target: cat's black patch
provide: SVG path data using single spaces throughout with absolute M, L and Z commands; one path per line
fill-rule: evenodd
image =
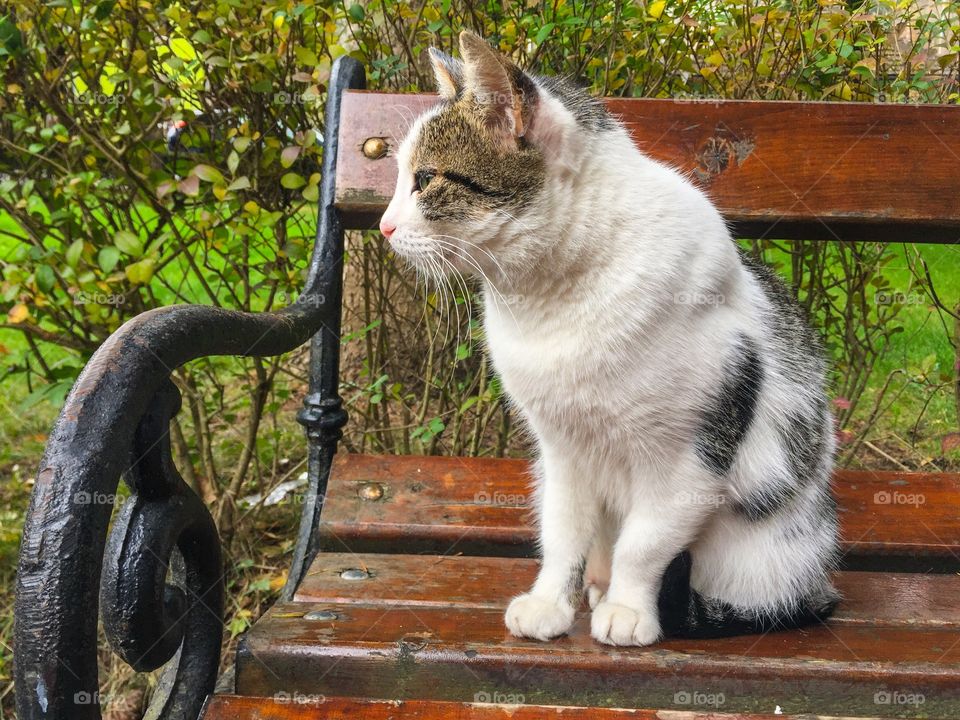
M 763 377 L 763 368 L 756 345 L 749 337 L 741 336 L 733 358 L 728 362 L 724 379 L 714 397 L 708 405 L 700 424 L 695 447 L 700 460 L 712 471 L 719 475 L 725 475 L 732 465 L 739 447 L 751 425 Z
M 817 597 L 811 596 L 800 601 L 794 606 L 775 615 L 746 612 L 720 600 L 705 597 L 690 587 L 690 577 L 692 569 L 692 557 L 686 550 L 673 559 L 664 574 L 658 599 L 658 609 L 661 628 L 665 637 L 698 638 L 707 639 L 799 628 L 823 621 L 831 615 L 839 601 L 839 597 L 832 589 L 826 590 Z
M 616 121 L 610 116 L 602 102 L 589 94 L 585 88 L 579 87 L 568 79 L 560 76 L 537 76 L 536 80 L 542 86 L 554 97 L 559 100 L 574 117 L 577 123 L 585 129 L 593 131 L 603 131 L 612 130 L 617 127 Z
M 821 480 L 824 472 L 825 444 L 825 403 L 820 402 L 813 417 L 794 411 L 789 412 L 778 426 L 778 433 L 787 461 L 790 475 L 772 477 L 748 495 L 733 502 L 731 506 L 733 512 L 751 521 L 762 521 L 776 514 L 788 506 L 803 488 L 815 481 Z
M 462 186 L 475 193 L 493 198 L 508 198 L 512 195 L 512 191 L 500 190 L 493 190 L 462 174 L 452 171 L 445 171 L 440 174 L 445 178 Z
M 786 507 L 796 496 L 799 489 L 798 485 L 790 478 L 775 478 L 758 488 L 748 496 L 735 501 L 730 505 L 734 513 L 754 522 L 762 521 L 776 514 Z
M 820 397 L 813 415 L 806 415 L 795 412 L 789 412 L 780 427 L 780 434 L 796 482 L 802 485 L 807 483 L 821 471 L 827 455 L 826 449 L 829 426 L 827 418 L 826 398 Z

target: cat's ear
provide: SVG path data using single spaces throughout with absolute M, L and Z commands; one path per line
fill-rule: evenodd
M 495 131 L 513 139 L 523 137 L 525 132 L 524 105 L 524 89 L 518 86 L 518 80 L 523 79 L 530 85 L 529 81 L 508 59 L 497 52 L 482 38 L 470 31 L 462 31 L 459 37 L 460 47 L 464 65 L 464 90 L 469 93 L 484 113 L 489 126 Z
M 435 76 L 438 94 L 443 100 L 452 101 L 458 97 L 464 86 L 464 74 L 463 63 L 435 48 L 430 47 L 428 52 Z

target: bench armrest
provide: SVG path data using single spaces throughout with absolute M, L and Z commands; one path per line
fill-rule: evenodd
M 310 447 L 308 471 L 311 482 L 289 586 L 295 587 L 314 551 L 313 535 L 333 454 L 346 418 L 338 393 L 343 234 L 334 202 L 340 97 L 344 89 L 364 87 L 364 72 L 358 61 L 341 57 L 332 68 L 326 112 L 326 137 L 318 234 L 306 289 L 297 303 L 276 313 L 247 313 L 193 305 L 159 308 L 134 317 L 109 337 L 85 366 L 63 406 L 40 463 L 21 541 L 16 597 L 15 670 L 18 716 L 23 720 L 100 718 L 97 664 L 97 606 L 112 648 L 138 672 L 165 667 L 147 717 L 195 720 L 215 682 L 221 649 L 223 614 L 223 571 L 218 534 L 208 510 L 177 473 L 170 450 L 169 422 L 179 409 L 181 396 L 169 377 L 176 368 L 193 359 L 215 355 L 268 356 L 290 351 L 313 337 L 310 391 L 298 419 L 306 426 Z M 107 537 L 113 501 L 121 474 L 132 490 Z

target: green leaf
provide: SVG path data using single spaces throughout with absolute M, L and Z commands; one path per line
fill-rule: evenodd
M 106 246 L 100 250 L 97 257 L 97 261 L 100 268 L 104 273 L 111 273 L 117 265 L 120 258 L 120 252 L 115 246 Z
M 555 27 L 555 23 L 551 22 L 546 24 L 540 28 L 535 37 L 535 43 L 538 45 L 542 44 L 550 34 L 554 27 Z
M 312 203 L 318 201 L 319 197 L 319 192 L 317 184 L 308 184 L 303 190 L 301 194 L 303 198 L 307 201 Z
M 22 52 L 23 39 L 20 31 L 16 24 L 7 16 L 3 16 L 0 20 L 0 57 L 5 55 L 16 56 Z
M 354 3 L 348 10 L 348 16 L 356 22 L 362 22 L 365 17 L 365 11 L 363 6 L 358 3 Z
M 315 66 L 319 64 L 319 60 L 314 52 L 308 48 L 304 47 L 295 47 L 295 53 L 298 63 L 309 66 Z
M 142 254 L 143 248 L 139 236 L 127 230 L 121 230 L 116 233 L 114 237 L 114 245 L 122 252 L 133 257 L 137 257 Z
M 109 17 L 115 4 L 113 0 L 103 0 L 97 4 L 94 13 L 95 20 L 101 21 Z
M 83 250 L 84 244 L 82 239 L 77 239 L 69 246 L 65 254 L 66 261 L 70 267 L 76 267 L 80 259 Z
M 302 187 L 306 184 L 306 181 L 300 174 L 290 172 L 283 175 L 281 179 L 281 184 L 284 188 L 293 190 L 294 189 L 298 189 Z
M 212 166 L 205 164 L 198 164 L 191 170 L 191 174 L 195 175 L 202 180 L 210 183 L 221 184 L 225 184 L 225 179 L 221 172 Z
M 35 272 L 35 278 L 38 288 L 45 293 L 50 293 L 56 282 L 56 277 L 52 268 L 47 265 L 41 265 Z
M 156 263 L 155 259 L 151 258 L 146 258 L 130 265 L 125 268 L 125 274 L 128 280 L 134 284 L 145 284 L 149 282 L 153 275 Z
M 175 37 L 170 39 L 169 46 L 174 55 L 184 61 L 191 61 L 197 58 L 196 52 L 190 42 L 184 38 Z

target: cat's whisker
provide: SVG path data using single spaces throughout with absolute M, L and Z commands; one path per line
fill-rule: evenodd
M 436 316 L 437 322 L 431 341 L 431 345 L 434 349 L 438 347 L 438 340 L 441 327 L 441 321 L 444 319 L 443 312 L 446 302 L 445 289 L 442 280 L 442 272 L 436 260 L 432 256 L 427 256 L 427 260 L 431 269 L 431 277 L 433 281 L 435 290 L 435 299 L 434 312 Z
M 471 309 L 469 305 L 469 291 L 465 283 L 463 276 L 451 262 L 441 254 L 437 256 L 443 264 L 450 268 L 462 290 L 464 299 L 467 304 L 467 311 L 466 316 L 469 324 L 469 320 Z M 459 305 L 456 301 L 456 297 L 454 293 L 454 303 L 456 306 L 457 313 L 456 317 L 457 333 L 456 339 L 458 348 L 462 340 L 461 332 L 463 325 L 460 318 Z
M 510 304 L 502 293 L 496 286 L 476 260 L 462 249 L 451 243 L 440 238 L 454 236 L 436 235 L 431 237 L 433 237 L 442 248 L 446 248 L 458 257 L 471 265 L 486 282 L 486 285 L 499 297 L 501 302 L 497 305 L 498 313 L 500 305 L 506 307 L 516 325 L 517 320 L 510 306 Z M 467 243 L 476 247 L 473 243 Z
M 446 238 L 460 242 L 481 252 L 486 256 L 494 263 L 501 274 L 505 277 L 508 275 L 502 265 L 492 252 L 478 244 L 461 237 L 441 234 L 437 234 L 430 236 L 436 238 Z
M 511 221 L 521 226 L 525 230 L 532 233 L 537 233 L 538 231 L 527 223 L 521 220 L 512 214 L 502 208 L 493 208 L 494 212 L 507 218 Z

